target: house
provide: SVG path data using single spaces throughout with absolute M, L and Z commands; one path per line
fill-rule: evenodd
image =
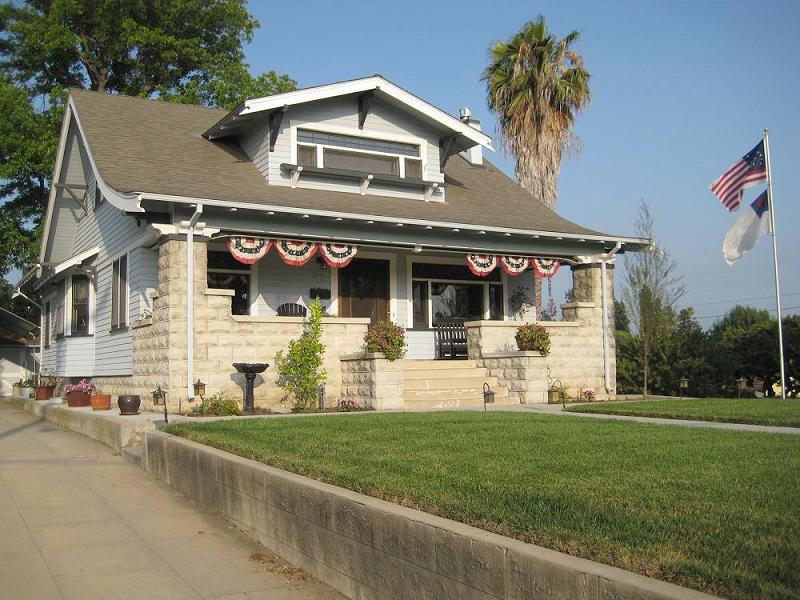
M 151 391 L 161 384 L 171 407 L 194 398 L 193 381 L 204 380 L 208 392 L 240 392 L 242 381 L 230 365 L 234 362 L 272 362 L 276 352 L 301 333 L 305 308 L 316 296 L 325 306 L 324 334 L 328 399 L 355 396 L 380 407 L 447 406 L 478 398 L 485 380 L 508 402 L 543 401 L 547 377 L 560 379 L 570 389 L 593 387 L 600 396 L 613 397 L 614 373 L 612 290 L 614 254 L 641 248 L 647 241 L 600 233 L 567 221 L 535 200 L 481 155 L 492 142 L 465 108 L 458 119 L 381 77 L 373 76 L 249 100 L 230 111 L 71 90 L 63 124 L 35 282 L 43 290 L 43 371 L 67 378 L 89 377 L 110 393 L 140 393 L 147 407 Z M 556 260 L 573 271 L 575 302 L 564 306 L 564 321 L 545 324 L 553 336 L 553 351 L 546 361 L 511 353 L 518 320 L 536 317 L 515 299 L 532 295 L 531 257 Z M 357 358 L 369 323 L 388 318 L 407 328 L 408 352 L 401 365 L 384 366 Z M 435 328 L 444 322 L 463 324 L 468 335 L 468 360 L 457 364 L 438 362 Z M 270 406 L 282 398 L 273 371 L 268 369 L 256 389 L 256 401 Z
M 38 326 L 26 319 L 4 309 L 0 309 L 0 397 L 11 396 L 13 391 L 13 386 L 22 381 L 33 379 L 37 373 L 38 351 Z

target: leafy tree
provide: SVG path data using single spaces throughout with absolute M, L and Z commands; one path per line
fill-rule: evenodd
M 618 394 L 630 394 L 639 393 L 642 388 L 641 352 L 638 338 L 627 331 L 616 330 L 615 334 L 616 360 L 616 388 Z
M 577 148 L 577 140 L 572 131 L 576 115 L 590 101 L 589 72 L 584 68 L 582 56 L 571 48 L 581 34 L 574 30 L 561 39 L 549 32 L 544 16 L 540 16 L 535 20 L 527 23 L 507 41 L 496 41 L 490 48 L 490 63 L 481 76 L 487 83 L 488 105 L 498 115 L 500 130 L 506 149 L 516 156 L 515 172 L 520 185 L 546 206 L 553 209 L 557 200 L 557 185 L 562 155 L 567 147 Z M 537 307 L 541 313 L 541 280 L 537 278 L 534 283 Z
M 0 276 L 7 277 L 11 269 L 23 270 L 33 262 L 37 253 L 41 221 L 47 199 L 67 87 L 130 95 L 231 108 L 248 96 L 267 95 L 295 88 L 295 81 L 271 71 L 253 78 L 244 62 L 243 45 L 251 40 L 258 23 L 249 13 L 244 0 L 137 0 L 30 0 L 0 4 L 0 127 Z
M 786 391 L 787 395 L 796 398 L 800 397 L 800 315 L 795 314 L 788 316 L 783 319 L 783 329 L 785 361 Z
M 614 316 L 615 330 L 617 331 L 630 332 L 630 322 L 624 302 L 620 300 L 614 299 Z
M 714 324 L 709 332 L 710 342 L 716 350 L 709 358 L 714 370 L 719 385 L 731 387 L 735 379 L 742 376 L 749 377 L 761 376 L 749 370 L 748 364 L 751 357 L 746 356 L 746 349 L 744 345 L 745 337 L 751 334 L 754 328 L 768 326 L 772 319 L 768 311 L 745 306 L 737 305 L 730 310 L 725 316 Z M 777 342 L 771 348 L 776 348 Z
M 626 255 L 625 287 L 623 294 L 624 301 L 630 309 L 632 321 L 639 339 L 642 362 L 642 394 L 648 394 L 648 382 L 650 354 L 670 332 L 674 322 L 674 307 L 678 299 L 683 295 L 684 289 L 679 277 L 675 274 L 676 262 L 653 239 L 653 219 L 647 203 L 642 201 L 638 214 L 636 228 L 639 237 L 653 240 L 644 251 Z

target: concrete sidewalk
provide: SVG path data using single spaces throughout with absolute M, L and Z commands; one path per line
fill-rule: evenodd
M 193 598 L 239 600 L 343 599 L 337 592 L 306 576 L 292 576 L 249 558 L 262 549 L 220 518 L 187 500 L 182 494 L 153 479 L 103 445 L 75 433 L 65 431 L 27 413 L 0 402 L 0 598 L 15 599 L 176 599 Z
M 591 413 L 571 412 L 563 410 L 560 404 L 527 404 L 525 410 L 546 414 L 553 414 L 565 416 L 612 420 L 632 421 L 641 423 L 661 425 L 668 425 L 693 428 L 708 428 L 741 431 L 789 434 L 800 435 L 800 428 L 792 427 L 744 424 L 720 422 L 659 418 L 622 415 L 616 415 L 597 413 Z

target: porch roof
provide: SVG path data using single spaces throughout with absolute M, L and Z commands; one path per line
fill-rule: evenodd
M 611 240 L 635 241 L 631 238 L 601 233 L 568 221 L 537 201 L 489 161 L 476 167 L 457 155 L 452 157 L 444 167 L 447 202 L 426 202 L 401 198 L 269 185 L 235 140 L 210 141 L 201 135 L 228 113 L 221 110 L 77 90 L 71 90 L 71 97 L 80 124 L 102 180 L 122 194 L 158 195 L 160 199 L 183 201 L 277 207 L 348 214 L 375 215 L 390 218 L 562 234 L 596 236 Z

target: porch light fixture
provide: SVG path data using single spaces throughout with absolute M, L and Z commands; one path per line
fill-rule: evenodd
M 200 396 L 202 401 L 206 391 L 206 384 L 199 379 L 193 384 L 193 388 L 194 394 Z
M 325 271 L 328 270 L 328 266 L 323 257 L 319 256 L 315 258 L 317 262 L 321 271 Z
M 488 383 L 484 383 L 483 388 L 484 413 L 486 411 L 486 407 L 487 403 L 495 403 L 495 392 L 491 390 Z
M 422 252 L 422 248 L 420 244 L 415 244 L 413 250 L 414 253 L 420 253 Z
M 737 396 L 740 400 L 741 396 L 741 392 L 746 388 L 747 383 L 747 379 L 742 376 L 736 380 L 737 386 Z
M 685 375 L 679 379 L 680 397 L 683 398 L 686 391 L 688 388 L 689 380 Z

